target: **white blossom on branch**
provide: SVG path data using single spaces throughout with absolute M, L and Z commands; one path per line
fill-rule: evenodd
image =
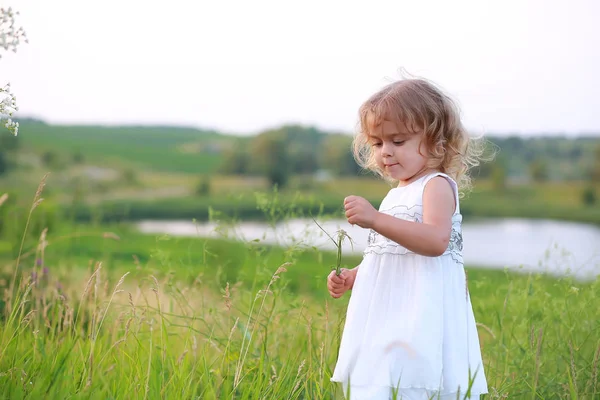
M 18 46 L 22 41 L 27 43 L 27 37 L 22 27 L 15 27 L 15 16 L 19 14 L 11 9 L 0 8 L 0 49 L 16 52 Z M 0 88 L 0 124 L 7 128 L 15 137 L 18 133 L 19 123 L 12 120 L 13 113 L 18 110 L 15 96 L 10 90 L 10 84 L 8 83 L 2 88 Z
M 28 42 L 25 32 L 22 27 L 17 28 L 15 25 L 15 17 L 19 13 L 13 11 L 12 8 L 5 9 L 0 7 L 0 47 L 7 51 L 17 52 L 17 48 L 21 41 Z

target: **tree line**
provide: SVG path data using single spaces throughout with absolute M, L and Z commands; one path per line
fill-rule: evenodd
M 285 186 L 292 175 L 312 175 L 320 171 L 326 171 L 337 176 L 357 175 L 361 172 L 352 155 L 350 147 L 351 139 L 348 135 L 332 133 L 327 134 L 315 128 L 296 125 L 289 125 L 265 131 L 251 138 L 237 138 L 223 153 L 222 161 L 218 172 L 233 175 L 255 175 L 266 176 L 271 183 L 281 187 Z
M 325 132 L 313 127 L 294 125 L 287 125 L 274 129 L 266 130 L 252 137 L 235 138 L 224 152 L 218 173 L 234 175 L 258 175 L 267 177 L 271 183 L 280 187 L 285 186 L 291 175 L 313 175 L 319 172 L 325 172 L 333 176 L 362 176 L 366 174 L 355 162 L 351 149 L 352 136 L 347 134 Z M 582 180 L 600 182 L 600 137 L 584 137 L 580 138 L 552 137 L 492 136 L 486 138 L 486 150 L 495 154 L 492 161 L 481 165 L 472 172 L 475 178 L 497 180 L 501 186 L 508 180 L 555 181 L 567 181 Z
M 211 167 L 201 173 L 267 177 L 271 183 L 284 188 L 292 176 L 367 176 L 371 174 L 361 170 L 354 160 L 351 149 L 352 135 L 345 133 L 327 132 L 314 127 L 297 125 L 285 125 L 248 137 L 238 137 L 212 132 L 209 136 L 206 132 L 189 130 L 182 137 L 181 132 L 168 127 L 148 129 L 153 136 L 160 135 L 172 139 L 163 143 L 175 166 L 180 159 L 174 149 L 190 141 L 203 145 L 195 157 L 211 158 Z M 500 189 L 511 181 L 600 181 L 600 136 L 579 138 L 503 136 L 486 136 L 489 151 L 496 153 L 493 162 L 481 165 L 473 171 L 474 178 L 492 179 Z M 25 118 L 21 118 L 27 134 L 24 138 L 30 143 L 21 143 L 20 136 L 14 136 L 6 130 L 0 131 L 0 175 L 17 166 L 19 147 L 30 147 L 35 141 L 34 135 L 56 135 L 61 128 L 31 123 Z M 92 149 L 85 147 L 62 149 L 69 135 L 38 149 L 41 165 L 52 170 L 58 164 L 82 164 Z M 145 133 L 144 128 L 136 132 L 116 127 L 99 131 L 81 129 L 80 136 L 107 134 L 106 140 L 111 142 L 116 148 L 137 143 L 135 148 L 131 148 L 133 158 L 147 150 L 146 143 L 138 141 Z M 138 165 L 156 168 L 154 163 L 147 164 L 147 159 L 137 158 Z

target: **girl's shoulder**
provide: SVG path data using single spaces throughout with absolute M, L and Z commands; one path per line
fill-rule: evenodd
M 422 177 L 422 182 L 420 186 L 421 192 L 423 192 L 428 183 L 434 178 L 439 177 L 445 179 L 450 185 L 453 192 L 455 201 L 458 208 L 460 198 L 458 184 L 453 178 L 446 174 L 441 172 L 435 172 Z
M 439 177 L 443 178 L 447 181 L 448 181 L 452 188 L 455 193 L 458 193 L 458 186 L 456 182 L 453 178 L 446 174 L 441 172 L 434 172 L 425 176 L 419 179 L 421 179 L 421 189 L 424 190 L 425 186 L 434 178 Z
M 410 213 L 422 214 L 423 196 L 424 191 L 427 185 L 433 178 L 440 177 L 448 181 L 453 191 L 457 207 L 459 203 L 459 193 L 457 183 L 447 174 L 440 172 L 433 172 L 418 179 L 406 186 L 396 187 L 391 189 L 382 201 L 380 211 L 396 209 L 402 209 Z
M 402 193 L 422 195 L 422 193 L 429 182 L 434 178 L 439 177 L 445 179 L 450 185 L 455 194 L 458 195 L 458 186 L 456 182 L 453 178 L 446 174 L 441 172 L 432 172 L 432 173 L 425 175 L 405 186 L 401 186 L 393 188 L 389 191 L 388 196 L 392 195 L 395 193 Z

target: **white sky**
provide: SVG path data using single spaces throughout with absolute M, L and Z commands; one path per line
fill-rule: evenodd
M 18 100 L 21 115 L 35 116 L 52 123 L 87 123 L 120 124 L 128 123 L 188 125 L 245 134 L 286 123 L 304 123 L 330 130 L 353 131 L 358 107 L 364 99 L 404 68 L 410 73 L 432 79 L 458 100 L 469 129 L 491 133 L 600 132 L 600 2 L 595 0 L 397 1 L 364 0 L 360 1 L 169 0 L 107 0 L 92 2 L 81 0 L 0 0 L 3 7 L 11 6 L 21 12 L 18 22 L 26 29 L 30 43 L 21 45 L 17 53 L 4 53 L 0 62 L 0 84 L 10 82 Z

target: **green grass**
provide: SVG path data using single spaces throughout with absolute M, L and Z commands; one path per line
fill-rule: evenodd
M 337 261 L 337 254 L 312 249 L 271 247 L 259 241 L 247 243 L 210 239 L 140 235 L 125 225 L 72 225 L 60 222 L 45 234 L 35 231 L 24 237 L 22 248 L 14 258 L 9 251 L 0 251 L 0 286 L 5 294 L 0 302 L 0 398 L 81 398 L 324 399 L 341 398 L 341 389 L 329 381 L 335 363 L 348 296 L 336 301 L 327 296 L 325 278 Z M 469 285 L 478 327 L 490 393 L 486 398 L 552 399 L 597 398 L 600 393 L 598 374 L 600 351 L 600 280 L 580 283 L 569 278 L 556 279 L 536 274 L 513 274 L 468 267 Z M 21 237 L 13 234 L 0 239 L 0 249 L 21 249 Z M 360 257 L 343 257 L 340 264 L 349 268 L 359 263 Z M 266 203 L 263 212 L 278 214 L 279 207 Z M 13 276 L 20 278 L 20 284 L 12 289 Z M 30 229 L 39 229 L 43 225 L 30 223 Z
M 335 361 L 348 295 L 339 301 L 328 298 L 324 281 L 336 259 L 336 254 L 274 248 L 255 243 L 232 243 L 218 240 L 159 238 L 117 231 L 121 240 L 102 237 L 97 230 L 90 236 L 59 239 L 49 236 L 44 261 L 48 271 L 34 264 L 34 255 L 21 259 L 23 282 L 27 282 L 35 270 L 37 286 L 23 284 L 17 295 L 4 301 L 0 327 L 0 391 L 5 398 L 241 398 L 295 398 L 328 399 L 340 396 L 340 389 L 329 381 Z M 567 279 L 555 279 L 533 274 L 516 274 L 469 268 L 469 282 L 491 394 L 486 398 L 575 398 L 595 398 L 600 392 L 597 380 L 600 345 L 600 282 L 582 283 Z M 354 256 L 342 262 L 352 266 L 360 260 Z M 5 274 L 10 275 L 14 263 L 7 262 Z

